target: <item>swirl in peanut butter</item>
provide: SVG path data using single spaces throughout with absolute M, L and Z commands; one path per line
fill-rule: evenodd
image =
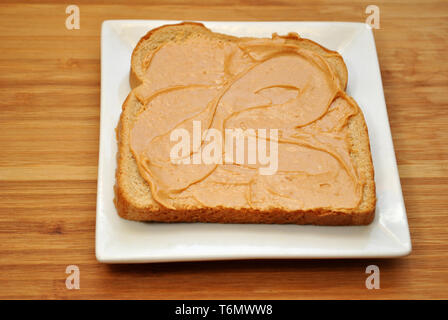
M 359 112 L 358 108 L 346 94 L 330 66 L 320 55 L 286 42 L 282 38 L 228 41 L 196 37 L 180 42 L 170 42 L 160 47 L 145 59 L 146 71 L 144 82 L 134 92 L 144 106 L 131 130 L 131 148 L 141 175 L 148 182 L 154 199 L 162 206 L 174 209 L 192 206 L 246 208 L 265 210 L 271 207 L 289 210 L 309 210 L 328 207 L 344 209 L 357 207 L 361 200 L 364 181 L 359 175 L 350 154 L 351 146 L 347 128 L 349 118 Z M 170 133 L 177 128 L 193 132 L 193 121 L 200 121 L 203 129 L 215 129 L 221 131 L 232 128 L 278 129 L 278 169 L 275 175 L 259 175 L 258 165 L 218 163 L 208 164 L 173 164 L 170 160 Z M 192 150 L 190 157 L 201 150 Z M 201 147 L 207 142 L 201 140 Z

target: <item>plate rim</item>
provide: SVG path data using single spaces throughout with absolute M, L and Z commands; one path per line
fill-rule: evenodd
M 164 24 L 175 24 L 183 21 L 181 20 L 125 20 L 103 20 L 101 27 L 101 88 L 100 95 L 101 99 L 100 116 L 100 126 L 98 172 L 97 189 L 96 217 L 95 238 L 95 252 L 96 258 L 99 262 L 108 263 L 146 263 L 188 261 L 236 260 L 283 259 L 281 260 L 294 259 L 318 259 L 389 258 L 403 257 L 411 253 L 412 249 L 409 226 L 397 165 L 387 112 L 387 106 L 384 97 L 384 91 L 374 37 L 371 28 L 364 23 L 359 22 L 325 21 L 195 21 L 205 24 L 219 25 L 220 24 L 244 24 L 248 25 L 263 24 L 276 25 L 285 24 L 306 24 L 312 27 L 314 25 L 332 25 L 336 24 L 341 25 L 351 25 L 357 28 L 367 28 L 371 39 L 378 68 L 379 83 L 386 113 L 386 121 L 385 125 L 388 129 L 392 145 L 393 158 L 399 184 L 400 198 L 401 205 L 403 209 L 404 217 L 401 222 L 407 231 L 406 238 L 406 242 L 387 251 L 380 254 L 376 251 L 363 254 L 355 250 L 351 254 L 348 250 L 341 255 L 336 252 L 329 254 L 302 254 L 290 253 L 272 254 L 272 252 L 261 254 L 251 254 L 247 252 L 242 253 L 220 253 L 215 256 L 208 254 L 204 255 L 198 254 L 189 254 L 174 256 L 159 256 L 148 257 L 147 255 L 130 257 L 118 257 L 107 250 L 102 244 L 102 226 L 102 193 L 104 189 L 102 178 L 102 174 L 105 166 L 102 156 L 102 147 L 104 140 L 110 138 L 106 134 L 102 123 L 106 121 L 104 116 L 105 112 L 104 97 L 106 94 L 106 90 L 103 86 L 104 72 L 105 68 L 103 55 L 107 54 L 105 48 L 107 39 L 103 34 L 114 25 L 119 27 L 124 23 L 138 24 L 143 23 L 163 25 Z

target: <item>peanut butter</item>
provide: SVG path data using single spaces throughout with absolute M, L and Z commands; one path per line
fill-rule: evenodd
M 287 42 L 281 37 L 275 36 L 271 39 L 239 40 L 234 42 L 198 37 L 179 42 L 169 42 L 159 47 L 146 57 L 144 64 L 147 69 L 143 83 L 134 92 L 144 106 L 130 132 L 131 140 L 130 146 L 142 176 L 150 185 L 153 198 L 162 206 L 173 209 L 191 207 L 215 207 L 250 208 L 262 210 L 277 208 L 288 210 L 310 210 L 318 208 L 348 209 L 357 207 L 362 199 L 363 180 L 350 156 L 350 143 L 347 126 L 349 118 L 359 112 L 358 108 L 345 93 L 328 63 L 319 55 Z M 278 167 L 276 173 L 271 175 L 262 175 L 258 169 L 262 164 L 221 163 L 195 164 L 193 158 L 208 144 L 204 136 L 188 155 L 191 160 L 180 163 L 170 162 L 170 153 L 173 143 L 170 139 L 173 130 L 182 129 L 186 132 L 193 133 L 193 122 L 202 124 L 202 129 L 215 129 L 221 132 L 231 128 L 278 129 Z

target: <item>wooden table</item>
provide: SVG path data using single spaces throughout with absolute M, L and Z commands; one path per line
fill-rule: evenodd
M 189 2 L 157 0 L 150 4 L 143 0 L 118 1 L 82 0 L 72 1 L 80 7 L 81 26 L 79 30 L 67 30 L 65 26 L 67 4 L 59 4 L 55 1 L 5 1 L 0 4 L 0 210 L 0 298 L 139 298 L 251 298 L 258 299 L 345 298 L 448 298 L 448 213 L 448 58 L 448 1 L 339 1 L 268 1 L 214 0 Z M 375 30 L 375 34 L 388 110 L 412 237 L 413 251 L 409 257 L 389 260 L 249 261 L 124 265 L 105 265 L 97 262 L 94 253 L 96 191 L 99 133 L 100 95 L 100 26 L 104 19 L 177 19 L 200 20 L 285 20 L 366 21 L 365 9 L 370 3 L 380 7 L 380 30 Z M 367 290 L 365 286 L 365 267 L 371 264 L 379 265 L 381 273 L 381 290 Z M 81 290 L 66 290 L 66 265 L 77 264 L 81 272 Z

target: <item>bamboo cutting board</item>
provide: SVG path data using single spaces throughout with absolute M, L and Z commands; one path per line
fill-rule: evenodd
M 101 1 L 76 0 L 80 10 L 80 30 L 68 30 L 65 25 L 67 7 L 55 1 L 5 1 L 0 4 L 0 160 L 0 298 L 139 298 L 217 298 L 290 299 L 311 298 L 448 298 L 448 256 L 447 252 L 448 236 L 448 59 L 446 55 L 448 48 L 448 1 L 375 1 L 380 10 L 380 30 L 374 30 L 392 132 L 411 232 L 413 251 L 409 257 L 390 260 L 248 261 L 157 264 L 141 265 L 103 265 L 95 260 L 94 248 L 100 100 L 100 26 L 104 19 L 135 19 L 299 21 L 345 21 L 364 22 L 367 16 L 365 10 L 371 1 L 275 1 L 258 2 L 237 0 L 173 1 Z M 380 268 L 381 290 L 369 290 L 365 288 L 366 267 L 373 264 Z M 67 265 L 77 265 L 80 270 L 80 290 L 68 290 L 65 286 Z

